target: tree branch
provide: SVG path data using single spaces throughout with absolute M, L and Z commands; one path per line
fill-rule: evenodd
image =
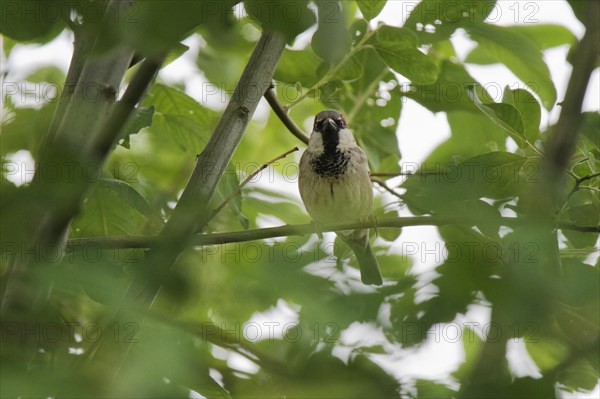
M 575 184 L 571 191 L 568 193 L 566 202 L 567 201 L 581 188 L 581 183 L 585 182 L 586 181 L 600 176 L 600 172 L 588 175 L 576 179 Z
M 70 25 L 74 35 L 73 53 L 67 74 L 57 107 L 54 113 L 50 128 L 44 138 L 42 144 L 41 149 L 46 148 L 53 141 L 57 131 L 64 119 L 65 114 L 72 99 L 75 89 L 80 77 L 85 62 L 95 42 L 95 38 L 89 32 L 85 24 L 81 26 L 73 24 L 72 20 Z M 65 17 L 66 20 L 70 21 L 69 17 Z
M 539 263 L 534 267 L 529 264 L 526 276 L 530 278 L 537 277 L 548 286 L 559 286 L 561 277 L 560 260 L 558 249 L 557 235 L 553 232 L 554 223 L 551 216 L 554 212 L 564 188 L 565 172 L 568 168 L 568 162 L 575 148 L 578 133 L 582 120 L 582 105 L 592 71 L 595 67 L 598 57 L 598 19 L 599 3 L 595 1 L 586 2 L 586 30 L 583 38 L 574 50 L 572 60 L 573 69 L 571 74 L 559 119 L 550 133 L 542 163 L 539 183 L 524 198 L 525 208 L 532 217 L 528 223 L 515 230 L 515 237 L 534 239 L 541 248 Z M 458 396 L 462 398 L 480 397 L 485 393 L 492 392 L 500 396 L 510 383 L 506 358 L 506 344 L 509 337 L 506 335 L 500 339 L 490 331 L 481 351 L 479 359 L 475 363 Z M 518 287 L 517 281 L 524 275 L 521 266 L 526 265 L 519 260 L 515 259 L 507 265 L 508 272 L 505 277 L 507 286 Z M 513 316 L 503 311 L 502 302 L 493 304 L 491 323 L 506 325 L 514 320 Z M 556 293 L 551 290 L 543 290 L 531 291 L 530 296 L 545 295 L 537 301 L 551 302 L 557 299 Z M 542 310 L 545 314 L 536 316 L 541 319 L 552 314 L 549 307 Z M 565 224 L 565 228 L 573 226 Z M 593 231 L 599 231 L 596 226 Z
M 273 84 L 271 85 L 264 95 L 265 98 L 273 110 L 280 120 L 289 131 L 296 137 L 306 144 L 308 144 L 308 137 L 304 133 L 295 123 L 289 116 L 287 112 L 281 105 L 277 99 L 274 91 Z
M 137 103 L 141 101 L 150 84 L 154 79 L 160 68 L 164 59 L 164 55 L 152 58 L 147 58 L 143 61 L 120 101 L 117 102 L 109 117 L 96 133 L 92 137 L 88 142 L 86 147 L 87 153 L 91 154 L 93 159 L 100 161 L 103 160 L 118 138 L 122 129 L 133 112 Z
M 182 251 L 191 244 L 195 232 L 203 230 L 211 214 L 210 200 L 225 170 L 233 155 L 260 100 L 270 84 L 276 66 L 285 46 L 284 36 L 276 32 L 264 32 L 255 47 L 230 100 L 202 153 L 197 156 L 195 168 L 170 218 L 145 258 L 147 266 L 146 271 L 135 276 L 117 307 L 113 320 L 127 319 L 131 322 L 141 323 L 161 287 L 164 274 L 168 273 Z M 99 361 L 108 361 L 116 364 L 114 375 L 115 379 L 131 346 L 129 343 L 126 349 L 117 353 L 118 359 L 111 357 L 109 348 L 115 344 L 104 336 L 99 342 L 95 357 L 109 356 Z
M 313 224 L 308 223 L 297 225 L 286 225 L 274 227 L 233 232 L 204 234 L 196 235 L 191 241 L 191 245 L 198 246 L 243 242 L 289 236 L 301 236 L 315 233 L 315 228 Z M 386 227 L 399 228 L 413 226 L 473 225 L 476 221 L 463 218 L 448 218 L 429 216 L 419 217 L 392 217 L 380 218 L 363 222 L 357 222 L 330 224 L 319 226 L 319 232 L 329 232 L 362 228 L 369 228 Z M 126 236 L 122 237 L 98 237 L 70 239 L 66 244 L 66 251 L 71 252 L 79 248 L 90 246 L 103 249 L 111 250 L 129 248 L 151 248 L 159 245 L 161 238 L 157 236 L 141 237 Z M 600 232 L 600 226 L 578 226 L 566 222 L 558 224 L 558 228 L 583 232 Z M 517 218 L 505 218 L 501 218 L 502 225 L 514 227 L 525 222 Z
M 89 133 L 100 127 L 114 104 L 117 91 L 133 54 L 133 50 L 126 47 L 120 47 L 101 54 L 90 56 L 85 48 L 92 43 L 86 38 L 77 57 L 73 57 L 68 78 L 77 82 L 71 95 L 68 89 L 55 117 L 44 141 L 45 145 L 40 149 L 39 162 L 30 189 L 33 204 L 40 204 L 39 210 L 32 206 L 33 217 L 40 222 L 29 227 L 25 235 L 27 242 L 21 243 L 28 248 L 44 247 L 50 245 L 61 247 L 66 237 L 66 231 L 71 220 L 79 211 L 83 197 L 90 184 L 79 171 L 90 164 L 89 154 L 82 150 L 90 140 Z M 42 284 L 39 280 L 31 279 L 32 269 L 41 263 L 34 260 L 14 262 L 9 271 L 0 312 L 3 317 L 9 315 L 14 309 L 16 314 L 37 311 L 44 306 L 51 284 Z M 107 6 L 109 10 L 104 17 L 113 16 L 125 7 L 125 1 L 110 1 Z M 47 178 L 44 172 L 49 163 L 58 168 L 59 180 Z M 90 98 L 90 87 L 97 90 L 96 96 Z M 76 170 L 73 174 L 73 166 Z
M 581 111 L 583 102 L 591 74 L 596 66 L 599 49 L 599 24 L 597 19 L 600 11 L 600 3 L 593 1 L 587 3 L 588 9 L 586 13 L 587 20 L 585 21 L 586 31 L 583 37 L 574 50 L 572 58 L 573 68 L 562 106 L 560 116 L 549 137 L 545 160 L 549 180 L 562 175 L 562 170 L 568 167 L 568 162 L 575 148 L 577 135 L 583 119 Z
M 209 203 L 218 183 L 233 155 L 260 100 L 270 84 L 277 63 L 285 46 L 285 39 L 281 34 L 273 32 L 264 32 L 255 47 L 230 100 L 202 153 L 197 156 L 196 165 L 171 217 L 161 232 L 157 244 L 145 255 L 151 272 L 157 275 L 167 272 L 183 250 L 191 244 L 195 231 L 202 231 L 209 219 L 212 210 Z M 116 318 L 122 317 L 120 313 L 133 304 L 139 308 L 148 309 L 159 290 L 162 283 L 161 278 L 149 279 L 145 276 L 139 275 L 128 288 Z M 143 313 L 136 316 L 143 320 Z
M 208 203 L 238 144 L 261 98 L 271 83 L 273 72 L 285 45 L 284 37 L 278 33 L 266 32 L 261 37 L 256 46 L 231 98 L 209 141 L 197 159 L 195 168 L 170 219 L 161 235 L 182 238 L 204 227 L 211 210 Z

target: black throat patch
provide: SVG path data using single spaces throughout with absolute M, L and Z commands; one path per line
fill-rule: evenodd
M 346 170 L 349 159 L 349 155 L 341 152 L 337 147 L 339 143 L 339 136 L 338 132 L 331 134 L 323 134 L 323 140 L 324 150 L 322 154 L 312 159 L 311 164 L 314 171 L 319 175 L 325 177 L 336 177 L 344 173 Z

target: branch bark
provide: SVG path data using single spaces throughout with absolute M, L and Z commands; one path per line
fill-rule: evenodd
M 202 153 L 197 156 L 196 165 L 171 217 L 156 240 L 156 245 L 146 253 L 147 268 L 134 278 L 117 307 L 113 320 L 126 319 L 131 322 L 141 323 L 162 285 L 163 277 L 171 268 L 183 250 L 190 245 L 196 231 L 202 231 L 209 219 L 212 210 L 209 203 L 218 183 L 233 155 L 260 100 L 269 86 L 276 66 L 285 46 L 285 39 L 281 34 L 273 32 L 263 32 L 246 66 L 230 100 Z M 118 378 L 120 368 L 132 345 L 116 352 L 109 349 L 115 345 L 107 336 L 103 336 L 95 353 L 99 361 L 106 361 L 115 364 L 114 379 Z M 113 357 L 116 353 L 117 359 Z
M 190 242 L 191 245 L 198 246 L 243 242 L 289 236 L 300 236 L 315 233 L 315 228 L 313 224 L 302 224 L 298 225 L 286 225 L 268 228 L 239 231 L 234 232 L 216 233 L 196 235 Z M 462 218 L 447 218 L 428 216 L 420 217 L 388 217 L 370 221 L 332 224 L 319 226 L 319 232 L 330 232 L 344 230 L 351 230 L 359 228 L 375 228 L 379 227 L 398 228 L 415 226 L 471 225 L 475 221 Z M 87 246 L 109 250 L 132 248 L 151 248 L 159 245 L 161 238 L 157 236 L 140 237 L 132 236 L 124 236 L 122 237 L 95 237 L 70 239 L 66 244 L 66 251 L 69 252 Z M 560 223 L 558 228 L 583 232 L 600 232 L 600 226 L 578 226 L 568 223 Z M 515 227 L 525 222 L 517 218 L 502 218 L 500 224 L 511 227 Z
M 87 28 L 85 21 L 81 26 L 77 25 L 71 25 L 74 34 L 73 53 L 62 91 L 59 100 L 51 125 L 46 135 L 40 148 L 43 149 L 52 143 L 60 126 L 63 122 L 67 110 L 72 101 L 76 86 L 79 80 L 85 62 L 95 42 L 95 39 Z
M 56 123 L 60 125 L 56 131 L 51 127 L 47 134 L 46 144 L 40 155 L 40 164 L 36 170 L 31 189 L 33 197 L 43 195 L 43 213 L 39 216 L 40 222 L 29 235 L 30 242 L 23 245 L 34 251 L 51 246 L 62 247 L 70 221 L 78 213 L 85 193 L 91 184 L 81 171 L 92 163 L 100 170 L 105 157 L 128 117 L 160 66 L 160 62 L 152 62 L 153 74 L 141 68 L 126 91 L 123 102 L 114 107 L 116 94 L 133 55 L 133 49 L 121 47 L 107 53 L 86 56 L 79 75 L 81 54 L 71 60 L 79 65 L 70 66 L 72 80 L 78 79 L 71 99 L 67 92 L 65 99 L 70 99 L 68 107 L 55 116 Z M 34 312 L 43 307 L 51 285 L 41 286 L 39 280 L 31 278 L 32 270 L 39 266 L 35 261 L 17 261 L 12 264 L 3 295 L 1 314 L 5 317 L 15 310 L 15 315 Z M 44 171 L 49 162 L 59 169 L 59 180 L 47 181 Z M 110 2 L 107 15 L 114 16 L 125 6 L 125 2 L 116 0 Z M 99 90 L 92 99 L 89 95 L 91 86 Z
M 548 179 L 553 183 L 558 176 L 562 179 L 564 169 L 568 167 L 569 160 L 575 148 L 578 132 L 583 120 L 582 105 L 591 74 L 596 67 L 599 54 L 599 45 L 600 25 L 597 20 L 600 12 L 600 3 L 593 1 L 589 1 L 586 15 L 587 19 L 584 23 L 586 31 L 583 37 L 574 50 L 572 58 L 573 68 L 562 106 L 560 116 L 549 137 L 544 165 Z
M 530 221 L 514 232 L 516 238 L 533 239 L 541 249 L 539 262 L 535 265 L 528 264 L 528 276 L 535 276 L 539 278 L 540 284 L 552 287 L 557 285 L 561 278 L 560 261 L 557 238 L 552 229 L 554 222 L 550 216 L 554 214 L 564 187 L 565 171 L 568 167 L 569 160 L 575 148 L 578 133 L 582 120 L 582 105 L 591 74 L 595 67 L 598 58 L 599 32 L 598 16 L 600 9 L 600 3 L 591 0 L 587 5 L 585 34 L 573 53 L 572 62 L 573 68 L 559 119 L 550 133 L 541 167 L 540 183 L 531 191 L 525 201 L 528 212 L 532 217 Z M 459 397 L 464 398 L 478 397 L 490 393 L 496 397 L 502 397 L 511 383 L 509 376 L 501 373 L 507 369 L 506 351 L 507 333 L 500 340 L 491 329 L 484 346 L 467 382 L 461 389 Z M 523 276 L 523 263 L 516 259 L 507 265 L 507 273 L 504 277 L 508 285 L 518 286 L 519 281 Z M 514 315 L 508 315 L 501 305 L 496 304 L 492 310 L 491 324 L 506 326 L 513 320 Z M 558 299 L 554 290 L 541 291 L 533 287 L 531 295 L 546 303 L 550 303 Z M 549 305 L 546 315 L 553 314 Z
M 290 117 L 285 109 L 281 105 L 277 99 L 273 86 L 271 85 L 264 95 L 265 98 L 273 110 L 280 120 L 289 131 L 296 137 L 304 143 L 308 144 L 309 139 Z
M 281 34 L 273 32 L 264 32 L 259 40 L 224 112 L 202 153 L 197 158 L 196 165 L 171 217 L 161 232 L 156 246 L 145 255 L 152 274 L 157 276 L 167 272 L 183 250 L 193 242 L 195 232 L 202 231 L 209 219 L 212 211 L 209 202 L 260 100 L 270 84 L 276 66 L 285 46 L 285 39 Z M 121 311 L 132 304 L 147 310 L 161 287 L 161 278 L 149 279 L 147 275 L 137 277 L 129 288 L 122 303 Z M 137 315 L 141 320 L 144 315 Z

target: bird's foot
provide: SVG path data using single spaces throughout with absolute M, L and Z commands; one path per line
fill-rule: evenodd
M 321 224 L 313 220 L 312 219 L 310 223 L 314 231 L 317 235 L 319 239 L 323 239 L 322 226 Z
M 379 219 L 376 215 L 372 214 L 367 217 L 366 221 L 373 221 L 375 225 L 373 228 L 375 232 L 376 237 L 378 237 L 378 231 Z

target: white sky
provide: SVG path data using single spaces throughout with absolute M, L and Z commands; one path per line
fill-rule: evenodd
M 459 365 L 464 357 L 461 341 L 453 343 L 430 337 L 422 347 L 410 350 L 395 348 L 387 355 L 379 356 L 377 360 L 392 374 L 404 381 L 412 377 L 436 379 L 443 378 L 446 383 L 453 384 L 446 376 Z M 431 151 L 451 135 L 444 113 L 435 115 L 413 101 L 403 103 L 402 113 L 397 132 L 403 163 L 421 163 Z M 566 26 L 580 39 L 584 30 L 582 24 L 576 19 L 566 1 L 558 0 L 540 1 L 500 1 L 491 17 L 496 24 L 507 25 L 518 23 L 553 23 Z M 6 69 L 11 70 L 10 81 L 17 82 L 41 66 L 54 65 L 66 72 L 69 64 L 72 47 L 70 33 L 63 32 L 59 37 L 44 46 L 30 45 L 17 45 L 7 61 L 2 53 L 0 76 Z M 198 101 L 202 100 L 202 88 L 206 80 L 195 64 L 198 49 L 202 44 L 200 37 L 193 37 L 184 41 L 191 49 L 160 72 L 160 78 L 169 83 L 186 82 L 186 92 Z M 571 68 L 565 60 L 568 46 L 561 46 L 544 52 L 560 101 L 564 95 Z M 468 72 L 482 83 L 496 83 L 501 87 L 518 83 L 523 87 L 523 83 L 504 67 L 467 65 Z M 429 248 L 442 241 L 434 227 L 404 228 L 400 238 L 390 252 L 396 253 L 400 252 L 400 243 L 411 242 L 425 244 Z M 522 344 L 512 342 L 507 355 L 515 376 L 539 376 L 539 372 L 529 358 Z M 397 26 L 401 25 L 415 2 L 390 0 L 378 18 L 372 24 L 382 22 Z M 584 111 L 597 111 L 600 107 L 600 74 L 597 68 L 593 75 L 584 103 Z M 344 349 L 345 342 L 353 342 L 366 332 L 377 338 L 377 332 L 367 326 L 356 326 L 344 332 L 336 355 L 344 359 L 350 349 Z M 435 277 L 433 270 L 438 263 L 430 256 L 422 260 L 415 256 L 413 271 L 418 274 L 423 284 Z M 456 319 L 459 324 L 475 322 L 482 326 L 489 321 L 489 309 L 483 306 L 472 306 L 467 314 Z M 463 31 L 459 29 L 451 39 L 461 61 L 474 45 Z M 570 394 L 562 393 L 562 397 L 600 398 L 600 385 L 588 393 Z M 556 106 L 550 113 L 543 111 L 542 126 L 555 121 L 559 110 Z M 265 321 L 265 314 L 274 319 L 281 305 L 257 315 L 252 322 Z M 269 111 L 268 105 L 263 100 L 254 117 L 263 120 Z M 278 185 L 281 189 L 298 197 L 296 188 L 281 180 Z M 24 152 L 20 152 L 12 159 L 33 164 L 31 157 Z M 289 313 L 279 313 L 280 319 L 293 318 Z M 307 42 L 311 31 L 298 40 Z M 424 291 L 420 294 L 424 299 L 433 293 Z M 217 108 L 225 108 L 217 102 L 208 105 Z M 411 215 L 404 209 L 402 215 Z

